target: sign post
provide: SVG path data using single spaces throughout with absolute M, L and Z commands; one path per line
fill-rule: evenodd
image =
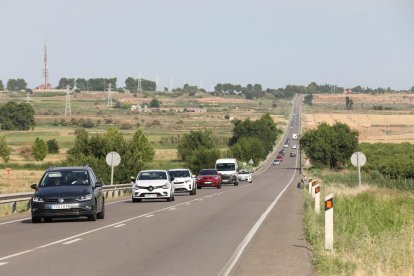
M 333 199 L 333 194 L 331 194 L 325 197 L 325 250 L 333 250 Z
M 309 179 L 308 185 L 308 189 L 310 195 L 311 194 L 312 180 L 311 176 Z
M 352 154 L 351 158 L 351 162 L 354 166 L 358 168 L 359 184 L 360 187 L 361 185 L 361 176 L 360 167 L 364 166 L 365 165 L 367 160 L 365 154 L 361 152 L 356 152 Z
M 110 167 L 111 165 L 111 185 L 113 185 L 113 179 L 114 171 L 114 167 L 118 166 L 120 164 L 121 158 L 119 154 L 117 152 L 113 151 L 106 155 L 106 162 Z

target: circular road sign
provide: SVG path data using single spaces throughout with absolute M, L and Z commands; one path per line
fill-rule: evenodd
M 356 167 L 361 167 L 365 165 L 367 160 L 365 154 L 361 152 L 356 152 L 352 154 L 351 159 L 351 163 Z
M 112 151 L 113 152 L 109 152 L 106 156 L 106 162 L 109 166 L 113 166 L 115 167 L 119 165 L 121 160 L 119 153 Z

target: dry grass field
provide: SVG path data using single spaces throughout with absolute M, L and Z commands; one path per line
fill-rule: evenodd
M 306 108 L 304 119 L 304 125 L 305 129 L 311 129 L 317 127 L 318 124 L 325 122 L 332 124 L 336 121 L 342 122 L 347 124 L 352 128 L 358 130 L 360 134 L 359 141 L 373 143 L 377 142 L 396 143 L 407 142 L 414 143 L 414 94 L 402 94 L 392 95 L 388 94 L 376 95 L 351 94 L 347 95 L 315 95 L 313 100 L 314 106 Z M 346 96 L 350 97 L 354 102 L 354 109 L 349 111 L 341 110 L 337 107 L 343 108 Z M 390 109 L 381 111 L 371 108 L 379 105 L 391 107 Z M 362 109 L 362 103 L 364 103 L 364 108 Z

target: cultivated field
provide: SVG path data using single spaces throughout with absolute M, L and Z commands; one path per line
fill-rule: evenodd
M 395 143 L 406 142 L 414 143 L 414 94 L 402 94 L 392 95 L 388 94 L 376 95 L 348 94 L 350 95 L 315 95 L 313 100 L 314 106 L 305 108 L 304 123 L 305 129 L 315 128 L 320 123 L 325 122 L 332 124 L 336 121 L 342 122 L 347 124 L 352 128 L 358 130 L 360 134 L 360 142 L 368 142 L 372 143 L 379 142 Z M 345 105 L 345 97 L 349 96 L 354 102 L 353 110 L 346 111 L 342 109 Z M 381 106 L 388 110 L 373 110 L 374 106 Z

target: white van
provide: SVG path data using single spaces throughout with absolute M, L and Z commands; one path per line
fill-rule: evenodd
M 225 159 L 217 159 L 216 162 L 215 167 L 218 172 L 221 176 L 221 182 L 224 183 L 234 184 L 236 187 L 238 184 L 238 169 L 237 160 L 233 158 L 229 158 Z

